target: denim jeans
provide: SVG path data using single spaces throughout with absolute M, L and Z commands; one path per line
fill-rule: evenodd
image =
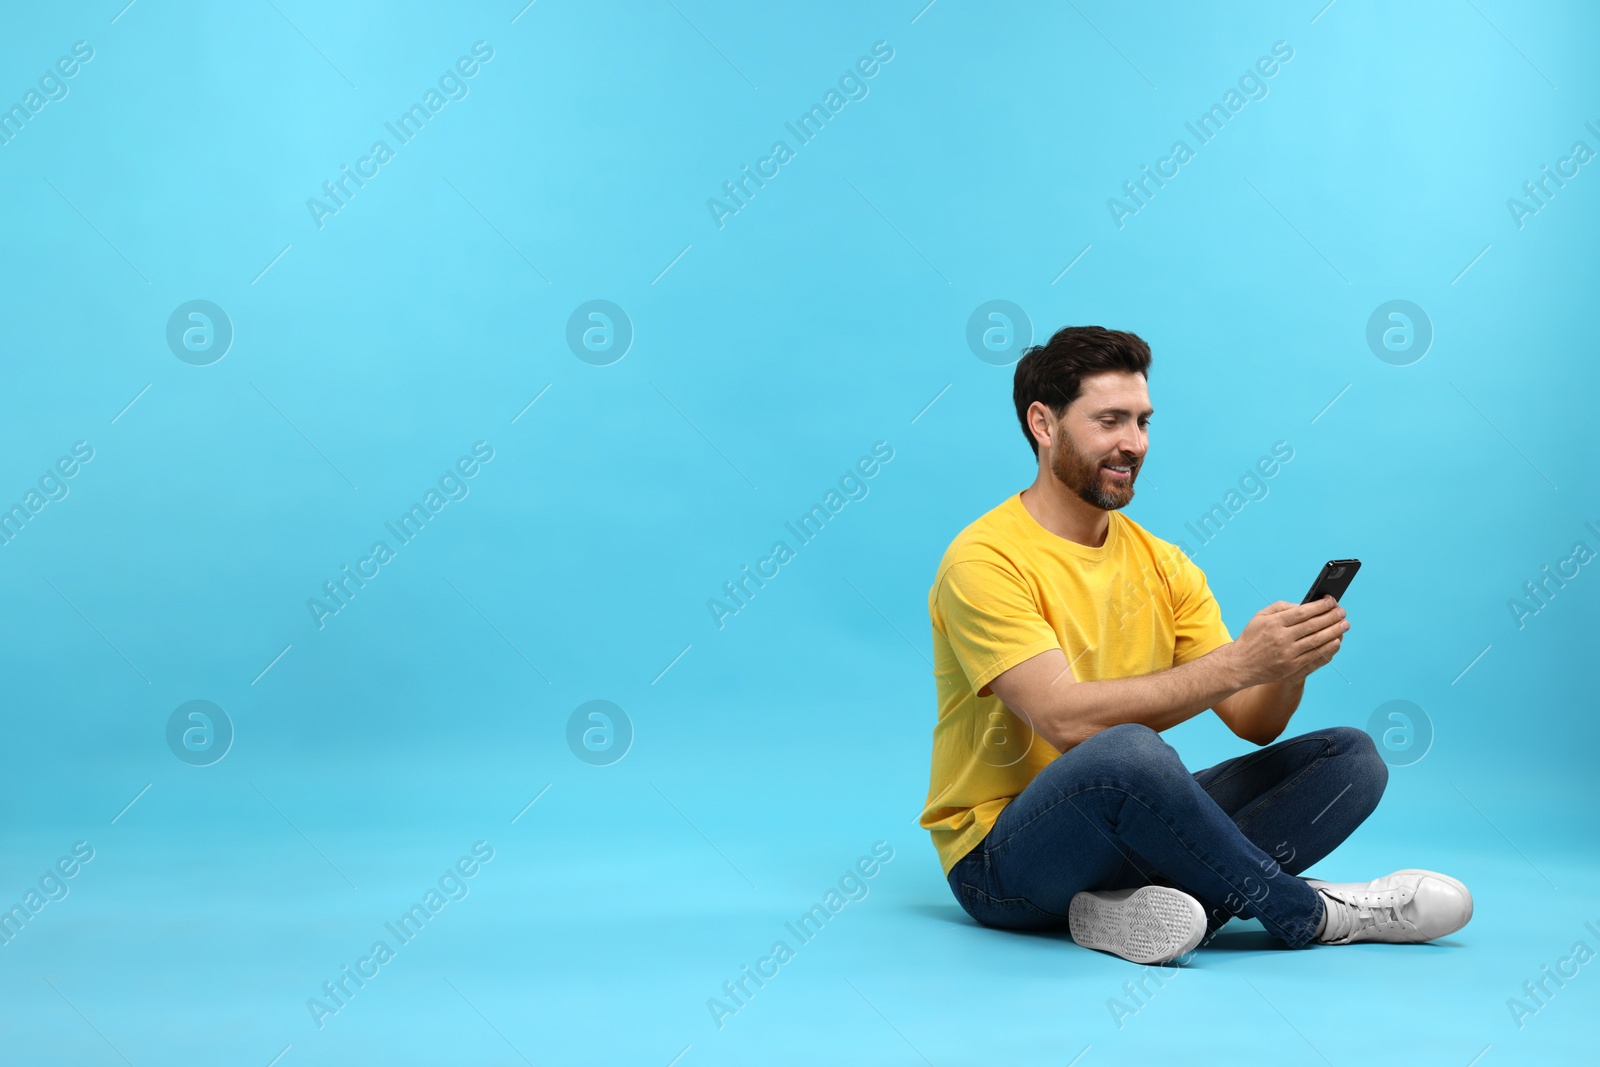
M 1156 730 L 1126 722 L 1097 733 L 1052 761 L 1006 806 L 986 837 L 950 869 L 949 885 L 967 914 L 983 925 L 1020 930 L 1058 929 L 1066 925 L 1069 902 L 1079 891 L 1123 889 L 1153 884 L 1180 888 L 1200 901 L 1209 919 L 1203 944 L 1231 917 L 1256 918 L 1273 935 L 1295 949 L 1311 941 L 1322 912 L 1321 898 L 1298 874 L 1330 853 L 1374 811 L 1388 781 L 1388 769 L 1370 736 L 1354 727 L 1329 727 L 1282 740 L 1191 774 Z

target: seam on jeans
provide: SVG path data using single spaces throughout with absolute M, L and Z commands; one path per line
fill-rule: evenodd
M 1011 840 L 1038 820 L 1051 812 L 1063 802 L 1069 802 L 1072 795 L 1064 794 L 1058 789 L 1056 799 L 1038 810 L 1020 825 L 1013 829 L 1001 840 L 995 841 L 995 834 L 992 829 L 985 839 L 985 844 L 992 844 L 992 848 L 985 851 L 984 858 L 986 880 L 990 889 L 998 888 L 993 866 L 993 856 L 1008 845 Z M 1117 851 L 1125 866 L 1128 860 L 1120 845 L 1110 837 L 1105 838 Z M 1086 816 L 1074 805 L 1080 816 L 1088 821 Z M 1094 828 L 1105 837 L 1104 832 Z
M 1323 752 L 1314 757 L 1297 775 L 1280 783 L 1268 791 L 1269 795 L 1246 816 L 1243 821 L 1235 823 L 1242 829 L 1245 825 L 1252 823 L 1263 810 L 1271 809 L 1281 798 L 1311 774 L 1324 761 L 1329 758 L 1326 746 Z
M 1125 787 L 1117 785 L 1087 785 L 1070 794 L 1064 794 L 1055 802 L 1012 832 L 998 847 L 1002 847 L 1013 837 L 1041 815 L 1051 810 L 1063 801 L 1071 802 L 1072 797 L 1093 790 L 1109 790 L 1121 793 L 1125 798 L 1137 802 L 1162 825 L 1166 828 L 1173 837 L 1193 858 L 1246 900 L 1251 899 L 1223 875 L 1187 841 L 1176 827 L 1162 816 L 1142 797 Z M 1258 913 L 1257 918 L 1270 928 L 1276 928 L 1279 937 L 1291 944 L 1297 944 L 1295 937 L 1276 921 Z M 1085 819 L 1089 818 L 1074 805 Z M 1257 902 L 1249 901 L 1253 905 Z
M 987 835 L 972 852 L 981 869 L 976 876 L 983 882 L 982 886 L 975 885 L 964 877 L 957 877 L 955 866 L 947 880 L 961 908 L 976 921 L 983 922 L 971 909 L 976 906 L 988 907 L 1001 912 L 1027 909 L 1045 918 L 1065 922 L 1068 917 L 1044 908 L 1026 896 L 1002 896 L 997 893 L 988 846 L 991 835 Z M 957 863 L 958 868 L 967 857 Z
M 1003 848 L 1008 844 L 1010 840 L 1037 820 L 1048 814 L 1062 802 L 1070 800 L 1070 797 L 1077 794 L 1066 794 L 1058 791 L 1057 799 L 1046 806 L 1039 809 L 1023 823 L 1015 828 L 1002 839 L 993 846 L 995 850 Z M 987 838 L 993 838 L 993 830 Z
M 976 861 L 981 869 L 978 876 L 987 881 L 987 873 L 988 862 L 986 852 L 988 834 L 984 837 L 971 850 L 954 864 L 951 869 L 946 875 L 946 881 L 951 884 L 952 892 L 960 896 L 954 881 L 963 867 Z
M 1248 755 L 1227 772 L 1211 781 L 1210 785 L 1216 785 L 1226 781 L 1240 773 L 1261 759 L 1265 759 L 1268 754 L 1266 749 L 1262 749 Z M 1326 754 L 1326 748 L 1334 739 L 1319 735 L 1313 735 L 1309 737 L 1298 737 L 1294 741 L 1319 740 L 1324 743 L 1324 752 L 1315 757 L 1313 761 L 1323 758 Z
M 1000 897 L 970 883 L 962 882 L 960 887 L 974 897 L 974 904 L 987 906 L 1001 912 L 1031 910 L 1039 915 L 1053 920 L 1066 921 L 1068 916 L 1044 908 L 1025 895 L 1006 897 Z M 962 900 L 963 907 L 966 902 Z
M 1179 830 L 1158 813 L 1141 797 L 1127 790 L 1122 790 L 1128 798 L 1136 801 L 1165 826 L 1190 855 L 1228 885 L 1230 889 L 1241 894 L 1252 906 L 1257 913 L 1255 917 L 1262 921 L 1264 926 L 1269 926 L 1277 930 L 1280 937 L 1291 944 L 1295 944 L 1295 937 L 1281 923 L 1261 913 L 1257 906 L 1258 902 L 1253 900 L 1218 871 L 1215 866 L 1199 854 L 1181 834 Z

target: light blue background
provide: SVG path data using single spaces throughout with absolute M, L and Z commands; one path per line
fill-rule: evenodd
M 96 855 L 0 952 L 0 1048 L 24 1064 L 1135 1063 L 1218 1048 L 1300 1062 L 1543 1063 L 1591 1060 L 1598 977 L 1585 968 L 1519 1030 L 1505 1002 L 1582 940 L 1599 951 L 1592 680 L 1600 578 L 1584 568 L 1520 629 L 1506 603 L 1581 540 L 1599 551 L 1593 305 L 1600 177 L 1589 164 L 1519 229 L 1505 203 L 1600 124 L 1595 10 L 1579 3 L 1112 5 L 573 3 L 347 6 L 113 2 L 12 7 L 0 43 L 0 102 L 17 102 L 80 39 L 95 56 L 0 152 L 5 204 L 0 503 L 12 504 L 81 439 L 95 456 L 0 552 L 7 685 L 0 809 L 0 903 L 14 903 L 78 840 Z M 1174 542 L 1280 440 L 1295 458 L 1197 555 L 1235 635 L 1268 600 L 1300 598 L 1323 559 L 1360 556 L 1347 647 L 1311 684 L 1289 731 L 1358 724 L 1391 699 L 1422 707 L 1435 736 L 1364 829 L 1311 873 L 1351 881 L 1419 865 L 1462 877 L 1478 899 L 1473 923 L 1436 945 L 1283 951 L 1253 922 L 1234 924 L 1119 1029 L 1106 1003 L 1139 968 L 1067 941 L 981 930 L 955 907 L 918 817 L 934 712 L 925 594 L 949 539 L 1034 475 L 1010 405 L 1011 368 L 981 361 L 964 340 L 973 309 L 998 298 L 1024 307 L 1038 341 L 1066 323 L 1134 329 L 1154 348 L 1152 450 L 1129 516 Z M 305 605 L 479 440 L 495 459 L 322 630 Z M 480 839 L 495 858 L 321 1030 L 305 1005 Z M 853 101 L 721 230 L 705 205 L 880 40 L 895 52 Z M 705 1006 L 879 840 L 895 858 L 720 1031 Z M 706 605 L 879 440 L 895 458 L 720 631 Z M 480 39 L 495 56 L 320 230 L 305 204 Z M 1122 229 L 1105 206 L 1279 40 L 1294 58 Z M 192 698 L 225 708 L 237 735 L 221 762 L 194 768 L 166 747 L 167 717 Z M 236 334 L 224 359 L 192 367 L 166 347 L 168 315 L 195 298 L 224 307 Z M 590 767 L 566 746 L 567 718 L 592 698 L 619 704 L 636 734 L 619 763 Z M 567 317 L 593 298 L 622 306 L 636 335 L 621 361 L 594 367 L 566 346 Z M 1367 317 L 1392 298 L 1418 303 L 1435 331 L 1424 359 L 1394 367 L 1366 346 Z M 1247 750 L 1209 712 L 1165 735 L 1196 769 Z

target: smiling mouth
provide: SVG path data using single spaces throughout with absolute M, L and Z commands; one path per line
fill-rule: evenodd
M 1102 465 L 1102 470 L 1106 472 L 1108 476 L 1117 481 L 1129 481 L 1132 477 L 1133 469 L 1131 465 Z

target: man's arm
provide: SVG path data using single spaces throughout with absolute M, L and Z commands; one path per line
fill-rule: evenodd
M 1023 717 L 1042 738 L 1063 752 L 1108 727 L 1129 722 L 1143 723 L 1159 733 L 1256 686 L 1258 695 L 1227 705 L 1232 714 L 1224 718 L 1239 736 L 1263 745 L 1274 724 L 1280 733 L 1294 705 L 1282 710 L 1291 695 L 1296 705 L 1303 677 L 1332 658 L 1348 625 L 1332 597 L 1305 606 L 1278 602 L 1258 612 L 1238 639 L 1190 662 L 1135 678 L 1077 681 L 1061 649 L 1041 653 L 999 674 L 987 686 L 1009 709 Z M 1259 695 L 1270 688 L 1277 696 L 1270 698 Z M 1293 683 L 1287 687 L 1270 686 L 1281 680 Z
M 1241 690 L 1215 705 L 1215 711 L 1237 736 L 1264 746 L 1276 740 L 1283 732 L 1301 700 L 1306 677 L 1331 659 L 1341 643 L 1336 641 L 1326 657 L 1312 664 L 1309 668 L 1273 682 L 1264 683 Z M 1334 614 L 1341 619 L 1344 615 L 1342 607 Z M 1349 629 L 1349 623 L 1345 622 L 1341 634 Z
M 1159 732 L 1186 721 L 1242 688 L 1234 642 L 1186 664 L 1131 678 L 1085 681 L 1074 680 L 1064 652 L 1059 648 L 1034 656 L 997 676 L 988 687 L 1011 710 L 1024 718 L 1038 735 L 1063 752 L 1110 726 L 1131 722 L 1142 723 Z
M 1299 704 L 1303 693 L 1305 674 L 1242 689 L 1213 706 L 1216 714 L 1237 736 L 1263 746 L 1271 743 L 1280 736 Z

